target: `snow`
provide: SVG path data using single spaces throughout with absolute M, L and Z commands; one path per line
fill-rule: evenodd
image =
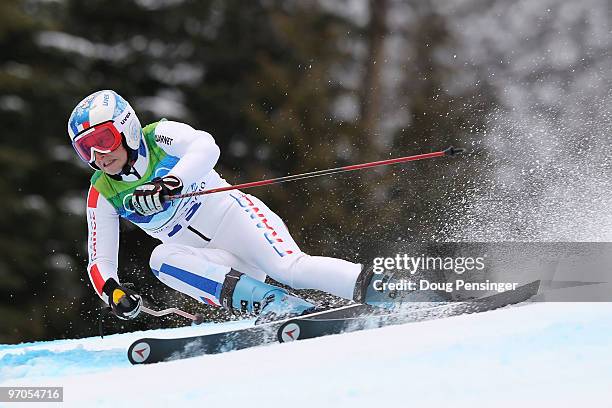
M 233 329 L 250 325 L 252 320 L 166 330 L 131 333 L 106 337 L 0 346 L 0 386 L 64 386 L 64 406 L 86 406 L 133 405 L 150 407 L 165 406 L 224 406 L 258 406 L 284 404 L 294 406 L 387 406 L 395 404 L 423 407 L 451 406 L 460 407 L 491 405 L 498 407 L 537 406 L 573 407 L 579 404 L 592 407 L 605 406 L 612 377 L 612 303 L 535 303 L 474 315 L 468 315 L 283 344 L 278 344 L 233 352 L 145 366 L 132 366 L 127 362 L 126 349 L 135 339 L 143 336 L 170 337 Z

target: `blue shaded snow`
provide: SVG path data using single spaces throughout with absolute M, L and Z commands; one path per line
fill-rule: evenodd
M 82 347 L 63 351 L 39 350 L 33 350 L 12 354 L 6 354 L 0 358 L 0 383 L 7 380 L 28 377 L 53 377 L 62 375 L 68 372 L 72 374 L 79 374 L 97 371 L 113 367 L 126 366 L 130 365 L 126 357 L 126 350 L 118 349 L 98 351 L 87 350 Z
M 108 371 L 113 369 L 131 367 L 127 355 L 127 349 L 132 342 L 144 337 L 184 337 L 253 326 L 254 319 L 239 320 L 221 323 L 205 323 L 198 326 L 187 326 L 179 328 L 164 329 L 108 335 L 103 338 L 95 337 L 76 339 L 66 339 L 16 344 L 0 344 L 0 384 L 18 380 L 34 381 L 46 379 Z

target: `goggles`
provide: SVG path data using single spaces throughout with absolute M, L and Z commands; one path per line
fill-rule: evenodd
M 101 123 L 84 130 L 76 135 L 72 143 L 74 148 L 81 159 L 87 163 L 91 163 L 95 161 L 94 152 L 108 153 L 118 148 L 122 143 L 122 135 L 116 130 L 112 120 Z

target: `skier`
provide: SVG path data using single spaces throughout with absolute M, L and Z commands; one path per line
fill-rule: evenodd
M 258 314 L 265 320 L 303 314 L 312 311 L 315 305 L 289 293 L 282 288 L 264 283 L 267 275 L 289 287 L 318 289 L 344 298 L 364 302 L 376 295 L 371 288 L 372 270 L 359 264 L 335 258 L 311 256 L 301 251 L 281 219 L 256 197 L 237 190 L 165 201 L 164 196 L 198 191 L 229 185 L 214 169 L 221 151 L 210 134 L 183 123 L 163 119 L 142 128 L 135 112 L 127 101 L 112 90 L 102 90 L 87 96 L 73 109 L 68 122 L 68 132 L 77 155 L 94 170 L 87 198 L 89 277 L 97 293 L 120 319 L 131 319 L 137 317 L 142 307 L 141 296 L 122 285 L 118 277 L 119 217 L 125 218 L 162 242 L 152 251 L 149 267 L 161 282 L 203 303 Z

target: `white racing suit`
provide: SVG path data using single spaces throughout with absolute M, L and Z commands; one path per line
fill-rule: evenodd
M 221 289 L 226 275 L 232 268 L 261 281 L 268 275 L 274 279 L 293 288 L 308 288 L 317 289 L 352 300 L 356 281 L 362 265 L 334 258 L 311 256 L 301 251 L 281 219 L 261 201 L 252 195 L 235 190 L 176 200 L 166 203 L 164 211 L 153 216 L 144 217 L 134 213 L 126 203 L 136 187 L 158 177 L 173 175 L 184 181 L 183 193 L 230 185 L 213 169 L 219 157 L 219 149 L 210 134 L 196 130 L 186 124 L 169 121 L 160 121 L 144 128 L 142 142 L 131 174 L 113 178 L 99 171 L 93 176 L 87 202 L 89 264 L 88 268 L 90 279 L 99 296 L 108 303 L 107 295 L 101 289 L 110 277 L 119 282 L 117 275 L 117 258 L 119 242 L 119 217 L 126 218 L 152 236 L 163 242 L 151 253 L 150 266 L 154 274 L 165 284 L 202 302 L 219 306 Z

